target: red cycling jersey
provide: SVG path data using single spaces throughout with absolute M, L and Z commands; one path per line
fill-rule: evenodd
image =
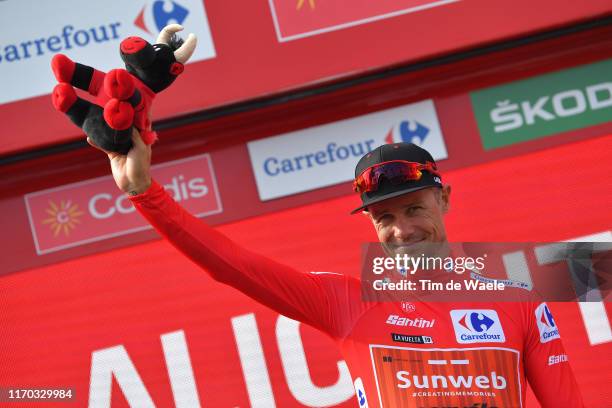
M 543 407 L 583 407 L 583 403 L 552 315 L 547 304 L 530 300 L 527 290 L 521 297 L 525 302 L 473 303 L 411 302 L 372 302 L 362 299 L 360 280 L 340 274 L 323 272 L 303 273 L 239 246 L 187 212 L 172 199 L 158 183 L 154 182 L 144 194 L 130 197 L 136 209 L 174 246 L 199 265 L 215 280 L 230 285 L 281 314 L 310 325 L 330 335 L 337 343 L 352 375 L 359 407 L 525 407 L 526 379 Z

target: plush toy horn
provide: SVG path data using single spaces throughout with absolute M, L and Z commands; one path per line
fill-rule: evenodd
M 192 55 L 196 47 L 197 39 L 195 35 L 190 33 L 187 38 L 181 46 L 174 52 L 175 58 L 179 63 L 185 64 L 189 59 Z
M 178 24 L 170 24 L 166 26 L 160 31 L 160 32 L 156 41 L 158 43 L 169 45 L 170 45 L 170 41 L 173 35 L 178 32 L 183 30 L 182 26 Z
M 195 49 L 197 42 L 197 37 L 193 34 L 189 34 L 187 39 L 184 42 L 178 49 L 174 51 L 174 55 L 177 62 L 184 64 L 187 62 L 192 55 Z M 157 38 L 157 43 L 161 43 L 169 45 L 171 39 L 174 34 L 178 32 L 184 30 L 182 26 L 178 24 L 170 24 L 163 28 Z

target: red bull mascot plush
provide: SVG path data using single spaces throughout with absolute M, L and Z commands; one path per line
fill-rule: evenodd
M 126 154 L 132 146 L 131 135 L 133 126 L 138 129 L 145 144 L 152 144 L 157 137 L 151 126 L 150 109 L 156 94 L 165 89 L 183 72 L 185 64 L 194 52 L 197 40 L 191 33 L 184 42 L 175 34 L 184 28 L 177 24 L 170 24 L 162 29 L 157 39 L 157 43 L 152 45 L 140 37 L 128 37 L 120 43 L 120 54 L 126 69 L 114 69 L 106 73 L 89 66 L 74 62 L 63 54 L 55 55 L 51 63 L 53 72 L 59 83 L 52 92 L 52 101 L 55 108 L 69 117 L 73 123 L 80 127 L 95 144 L 105 150 Z M 96 98 L 94 103 L 81 98 L 76 93 L 74 87 L 88 92 Z

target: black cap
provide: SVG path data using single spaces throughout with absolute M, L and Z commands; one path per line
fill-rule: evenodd
M 355 178 L 368 168 L 374 165 L 388 161 L 395 160 L 401 160 L 425 164 L 429 161 L 435 165 L 435 161 L 428 151 L 412 143 L 395 143 L 380 146 L 363 156 L 356 165 L 355 172 Z M 437 176 L 427 171 L 423 171 L 421 179 L 417 181 L 410 181 L 400 184 L 394 184 L 384 180 L 380 181 L 377 191 L 361 193 L 362 205 L 351 212 L 352 215 L 365 209 L 370 205 L 384 200 L 429 187 L 442 187 L 441 179 Z

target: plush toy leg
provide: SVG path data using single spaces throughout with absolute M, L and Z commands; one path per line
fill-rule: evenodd
M 114 69 L 109 71 L 104 80 L 104 89 L 107 95 L 111 98 L 115 98 L 121 100 L 127 100 L 133 95 L 136 89 L 133 77 L 125 69 Z
M 76 63 L 66 56 L 62 54 L 56 54 L 53 58 L 51 64 L 54 74 L 58 82 L 63 82 L 68 83 L 78 88 L 86 91 L 95 96 L 97 96 L 102 86 L 104 78 L 104 73 L 89 66 L 78 63 Z
M 71 106 L 75 103 L 78 98 L 72 86 L 66 83 L 61 83 L 56 85 L 52 93 L 52 102 L 54 107 L 59 111 L 65 113 L 69 110 Z
M 66 83 L 59 83 L 54 89 L 52 93 L 52 102 L 54 107 L 58 110 L 66 114 L 74 124 L 81 128 L 82 128 L 85 121 L 93 106 L 97 106 L 88 101 L 78 97 L 73 87 Z
M 135 108 L 139 107 L 142 103 L 142 97 L 136 86 L 132 76 L 126 70 L 120 69 L 114 69 L 107 74 L 104 81 L 104 92 L 111 98 L 106 104 L 104 108 L 104 117 L 111 128 L 121 130 L 126 129 L 134 124 L 135 114 Z
M 116 99 L 111 99 L 104 105 L 104 118 L 110 127 L 117 130 L 124 130 L 131 127 L 134 119 L 134 110 L 130 103 Z

